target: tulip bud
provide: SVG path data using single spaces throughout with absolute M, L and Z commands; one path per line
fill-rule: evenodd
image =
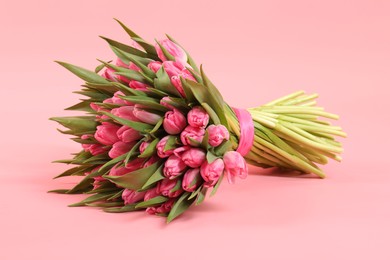
M 170 97 L 166 96 L 167 97 L 163 97 L 160 101 L 160 104 L 171 110 L 175 109 L 175 107 L 169 103 L 172 101 Z
M 209 121 L 209 117 L 208 113 L 201 107 L 197 106 L 193 108 L 192 108 L 187 115 L 188 124 L 194 127 L 198 127 L 205 128 L 207 125 Z
M 165 150 L 165 147 L 170 136 L 166 136 L 160 140 L 157 144 L 156 148 L 157 152 L 157 154 L 160 158 L 164 158 L 168 157 L 173 154 L 174 149 Z
M 209 136 L 208 142 L 211 146 L 215 147 L 220 145 L 224 140 L 228 140 L 229 138 L 229 133 L 227 129 L 224 125 L 210 125 L 207 129 Z
M 195 168 L 197 169 L 191 169 L 187 170 L 183 177 L 182 186 L 183 189 L 188 192 L 192 192 L 196 190 L 199 186 L 202 181 L 202 177 L 201 177 L 199 168 Z
M 190 140 L 192 139 L 200 143 L 203 139 L 205 133 L 205 129 L 191 126 L 187 126 L 181 133 L 180 137 L 183 144 L 184 145 L 189 145 L 194 143 Z
M 124 205 L 133 204 L 140 201 L 144 198 L 146 191 L 142 192 L 138 192 L 134 190 L 124 189 L 123 193 L 122 194 L 122 198 L 124 201 Z
M 110 176 L 121 176 L 130 172 L 131 172 L 130 170 L 121 165 L 121 163 L 116 164 L 114 167 L 113 166 L 110 170 L 108 174 Z
M 140 139 L 141 137 L 140 133 L 132 128 L 131 128 L 127 126 L 123 126 L 117 131 L 117 135 L 119 139 L 123 142 L 129 143 Z
M 176 155 L 172 155 L 166 160 L 163 171 L 165 177 L 166 177 L 169 179 L 173 179 L 178 176 L 181 175 L 186 168 L 187 167 L 185 163 L 178 157 Z
M 131 80 L 129 83 L 129 87 L 133 89 L 142 91 L 146 91 L 148 87 L 150 87 L 149 85 L 135 80 Z
M 159 41 L 159 44 L 156 44 L 155 47 L 158 56 L 162 61 L 166 61 L 167 59 L 164 54 L 160 46 L 160 45 L 164 48 L 165 48 L 167 52 L 173 56 L 177 62 L 179 62 L 184 65 L 187 64 L 187 55 L 185 51 L 180 47 L 176 44 L 168 39 L 164 39 L 164 40 Z
M 135 121 L 139 121 L 139 120 L 134 114 L 134 106 L 123 106 L 121 107 L 112 109 L 110 113 L 118 117 L 128 120 Z
M 144 196 L 144 201 L 147 201 L 155 197 L 159 196 L 159 193 L 157 191 L 157 187 L 147 190 Z
M 191 148 L 186 151 L 185 151 L 181 154 L 181 158 L 186 165 L 192 168 L 196 168 L 200 167 L 205 160 L 206 158 L 206 154 L 204 150 L 199 148 Z
M 134 110 L 133 112 L 135 116 L 136 117 L 143 122 L 149 124 L 155 125 L 162 117 L 159 115 L 142 109 L 142 107 L 137 104 L 134 106 Z
M 155 155 L 156 156 L 152 156 L 149 160 L 144 163 L 143 168 L 149 167 L 150 166 L 159 160 L 161 159 L 159 157 Z
M 97 126 L 97 129 L 94 135 L 95 139 L 101 143 L 102 144 L 107 145 L 111 145 L 119 141 L 119 139 L 116 133 L 119 129 L 120 127 L 116 125 L 109 123 L 105 123 L 107 124 Z
M 173 76 L 177 76 L 181 74 L 181 73 L 184 68 L 182 64 L 172 61 L 164 61 L 162 64 L 163 67 L 167 74 L 168 74 L 169 78 L 172 78 Z
M 152 71 L 156 73 L 161 67 L 162 65 L 162 63 L 158 61 L 153 61 L 148 64 L 148 68 L 152 70 Z
M 131 143 L 126 143 L 121 141 L 117 141 L 119 142 L 114 143 L 111 149 L 108 154 L 110 158 L 116 158 L 130 151 L 131 149 L 135 144 L 135 142 Z
M 205 182 L 203 187 L 212 187 L 216 184 L 223 172 L 224 168 L 224 163 L 222 159 L 218 158 L 211 163 L 209 164 L 206 160 L 202 165 L 200 170 L 201 174 L 201 175 Z
M 225 153 L 223 159 L 225 166 L 225 171 L 227 175 L 228 182 L 232 184 L 233 183 L 235 182 L 235 177 L 240 177 L 238 178 L 244 179 L 247 177 L 248 173 L 248 168 L 247 164 L 245 160 L 241 154 L 235 151 L 230 151 Z
M 145 151 L 148 146 L 149 146 L 150 142 L 143 141 L 145 142 L 142 142 L 139 148 L 141 154 Z
M 157 188 L 157 192 L 166 197 L 171 197 L 169 198 L 177 197 L 183 193 L 183 189 L 181 187 L 181 180 L 178 178 L 172 180 L 166 179 L 164 179 L 158 183 Z
M 126 164 L 125 167 L 128 171 L 129 172 L 131 172 L 139 169 L 142 168 L 143 165 L 145 160 L 141 158 L 138 158 L 134 159 Z
M 164 129 L 168 134 L 172 134 L 173 135 L 178 134 L 185 128 L 187 124 L 185 116 L 178 110 L 176 109 L 171 110 L 173 111 L 169 111 L 165 113 L 163 124 Z

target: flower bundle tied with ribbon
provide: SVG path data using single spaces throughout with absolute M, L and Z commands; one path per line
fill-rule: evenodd
M 153 45 L 147 42 L 123 24 L 118 21 L 131 38 L 130 43 L 125 44 L 103 37 L 117 57 L 115 62 L 100 61 L 100 65 L 93 72 L 71 64 L 62 62 L 58 63 L 85 81 L 82 89 L 76 92 L 88 98 L 66 110 L 85 111 L 88 115 L 82 116 L 50 118 L 68 129 L 59 131 L 73 136 L 73 140 L 81 144 L 82 150 L 71 159 L 57 161 L 75 166 L 56 177 L 73 176 L 84 176 L 73 188 L 56 190 L 51 192 L 71 194 L 80 193 L 90 194 L 86 199 L 69 206 L 90 206 L 101 207 L 104 211 L 114 213 L 144 210 L 148 213 L 166 216 L 168 223 L 181 214 L 193 204 L 199 204 L 205 199 L 207 191 L 212 195 L 216 192 L 224 177 L 232 184 L 236 178 L 245 179 L 248 173 L 247 163 L 262 167 L 278 167 L 316 174 L 322 178 L 326 176 L 316 164 L 327 164 L 328 158 L 340 161 L 341 145 L 334 136 L 346 137 L 340 127 L 334 126 L 320 118 L 338 119 L 337 115 L 331 114 L 316 106 L 316 94 L 306 95 L 302 90 L 256 108 L 242 109 L 230 107 L 223 99 L 218 90 L 185 50 L 169 36 Z

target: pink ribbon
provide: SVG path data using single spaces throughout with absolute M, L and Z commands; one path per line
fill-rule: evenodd
M 247 110 L 243 109 L 233 108 L 239 122 L 240 128 L 240 137 L 238 146 L 236 150 L 239 153 L 243 156 L 244 156 L 250 151 L 252 146 L 253 146 L 254 136 L 254 126 L 253 121 L 251 115 Z

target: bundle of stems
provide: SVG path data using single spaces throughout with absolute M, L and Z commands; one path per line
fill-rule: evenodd
M 248 109 L 253 119 L 255 130 L 254 142 L 250 152 L 245 157 L 248 163 L 265 168 L 272 167 L 278 167 L 297 170 L 303 173 L 313 173 L 324 179 L 325 174 L 316 164 L 326 165 L 329 158 L 337 161 L 341 161 L 341 156 L 339 155 L 343 150 L 341 144 L 336 140 L 335 136 L 344 137 L 348 136 L 343 132 L 341 127 L 331 125 L 331 123 L 323 119 L 338 119 L 338 116 L 327 112 L 321 107 L 316 106 L 316 101 L 318 94 L 307 95 L 304 91 L 298 91 L 258 107 Z M 240 134 L 237 119 L 233 113 L 229 113 L 228 117 L 229 125 L 239 140 Z M 235 147 L 238 142 L 234 142 Z

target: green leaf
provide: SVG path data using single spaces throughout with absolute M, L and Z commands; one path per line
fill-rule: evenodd
M 206 131 L 201 143 L 200 146 L 201 147 L 206 150 L 208 150 L 209 145 L 208 143 L 209 139 L 209 135 L 208 131 Z
M 155 154 L 156 154 L 156 146 L 159 141 L 159 139 L 157 138 L 153 140 L 147 147 L 144 151 L 144 152 L 137 157 L 141 158 L 148 158 Z
M 190 196 L 188 197 L 188 201 L 189 200 L 196 197 L 203 188 L 202 184 L 196 191 L 192 192 Z
M 156 76 L 157 74 L 157 78 L 154 79 L 154 86 L 158 89 L 164 92 L 168 93 L 177 97 L 181 97 L 181 95 L 180 94 L 172 84 L 169 76 L 166 72 L 164 68 L 161 65 L 161 68 L 157 71 Z
M 219 146 L 214 149 L 214 153 L 218 156 L 223 156 L 227 151 L 231 151 L 232 149 L 232 144 L 230 140 L 226 140 L 222 142 Z
M 57 122 L 63 126 L 71 130 L 72 131 L 76 132 L 95 131 L 97 124 L 97 123 L 94 116 L 80 116 L 76 117 L 53 117 L 49 119 Z
M 151 187 L 156 183 L 161 180 L 165 179 L 165 176 L 163 174 L 163 165 L 161 165 L 156 171 L 147 181 L 143 186 L 141 189 L 141 190 L 145 190 L 150 188 Z
M 93 177 L 97 177 L 102 175 L 102 173 L 98 171 L 95 171 L 91 173 L 83 178 L 83 180 L 82 180 L 70 190 L 66 193 L 71 194 L 73 194 L 85 192 L 91 189 L 92 188 L 92 184 L 94 181 Z
M 164 152 L 177 148 L 178 144 L 177 146 L 177 136 L 169 135 L 166 143 L 163 150 Z
M 107 80 L 94 72 L 88 70 L 81 67 L 76 66 L 68 63 L 58 61 L 54 61 L 56 62 L 80 78 L 87 82 L 100 84 L 104 84 L 108 82 Z
M 125 95 L 141 96 L 146 96 L 147 94 L 142 91 L 138 90 L 132 89 L 129 87 L 121 83 L 117 82 L 111 82 L 111 84 L 118 88 L 118 90 L 122 91 Z
M 163 123 L 164 118 L 161 118 L 156 124 L 153 129 L 149 132 L 155 139 L 157 137 L 153 134 L 157 132 Z
M 185 192 L 175 203 L 172 208 L 167 217 L 167 223 L 171 222 L 173 220 L 183 213 L 192 205 L 195 200 L 195 199 L 188 200 L 187 198 L 189 197 L 191 193 L 187 192 Z
M 101 64 L 96 67 L 94 72 L 97 74 L 105 67 L 103 64 Z
M 152 45 L 148 43 L 134 32 L 125 25 L 120 21 L 116 19 L 115 19 L 127 33 L 131 38 L 144 48 L 147 53 L 155 55 L 155 60 L 159 60 L 157 56 L 157 53 L 153 45 Z
M 125 159 L 126 155 L 127 154 L 123 154 L 111 160 L 102 165 L 102 167 L 100 167 L 98 171 L 103 175 L 108 169 L 109 168 L 113 167 L 116 164 L 121 161 Z
M 104 208 L 103 210 L 104 212 L 113 213 L 120 213 L 136 211 L 141 210 L 134 207 L 138 204 L 135 203 L 133 204 L 129 204 L 122 207 L 116 207 Z
M 138 68 L 140 68 L 145 75 L 149 78 L 152 79 L 156 77 L 155 73 L 150 69 L 146 66 L 154 60 L 150 59 L 135 56 L 135 55 L 124 52 L 121 50 L 113 46 L 111 46 L 111 48 L 116 55 L 124 62 L 128 64 L 131 62 L 135 64 Z
M 213 188 L 213 189 L 210 194 L 209 197 L 210 197 L 214 196 L 217 191 L 219 187 L 222 182 L 224 175 L 225 174 L 222 174 Z
M 206 103 L 214 110 L 218 117 L 222 125 L 223 124 L 224 125 L 229 129 L 224 109 L 224 101 L 220 102 L 221 101 L 216 99 L 215 95 L 217 95 L 215 91 L 213 91 L 213 88 L 209 88 L 199 83 L 186 79 L 185 80 L 188 85 L 189 85 L 192 92 L 196 99 L 200 104 L 205 103 Z
M 187 80 L 182 77 L 180 77 L 180 78 L 184 92 L 186 97 L 187 103 L 192 103 L 196 102 L 196 99 L 192 91 L 191 87 L 187 82 Z
M 133 129 L 142 133 L 146 133 L 154 128 L 151 125 L 144 123 L 133 121 L 121 118 L 107 112 L 104 112 L 103 110 L 102 114 L 106 115 L 121 124 L 124 125 L 128 126 Z
M 105 61 L 99 60 L 97 60 L 101 62 L 106 65 L 105 66 L 110 68 L 116 71 L 116 73 L 115 74 L 124 76 L 130 80 L 135 80 L 144 83 L 153 83 L 153 80 L 141 74 L 140 72 L 114 65 L 114 64 L 103 62 Z M 129 91 L 129 89 L 132 90 L 126 86 L 126 91 Z M 111 82 L 108 84 L 115 85 L 114 82 Z
M 124 188 L 130 189 L 133 190 L 137 190 L 141 189 L 146 182 L 161 165 L 162 163 L 163 162 L 159 161 L 150 166 L 145 168 L 140 169 L 126 174 L 121 176 L 105 176 L 103 177 L 118 185 Z
M 72 92 L 74 93 L 86 96 L 92 98 L 88 101 L 93 102 L 100 102 L 112 96 L 110 95 L 112 94 L 104 93 L 88 88 L 88 86 L 84 86 L 87 88 L 80 90 L 82 91 L 76 91 Z
M 108 161 L 111 160 L 108 155 L 107 153 L 102 153 L 104 154 L 99 154 L 91 157 L 85 160 L 83 163 L 88 164 L 104 164 Z
M 96 166 L 92 166 L 86 165 L 88 166 L 83 165 L 81 166 L 74 167 L 72 168 L 67 170 L 61 174 L 53 178 L 56 179 L 62 177 L 79 175 L 85 175 L 85 173 L 90 171 Z
M 87 206 L 96 207 L 106 208 L 107 207 L 113 207 L 122 206 L 125 204 L 122 202 L 105 202 L 101 203 L 97 202 L 99 203 L 88 203 L 84 204 Z
M 205 188 L 204 186 L 201 191 L 198 194 L 196 201 L 196 205 L 197 205 L 201 204 L 204 200 L 206 196 L 207 190 L 206 186 Z
M 166 197 L 162 196 L 158 196 L 149 200 L 138 203 L 135 207 L 136 208 L 145 208 L 159 205 L 167 201 L 169 199 Z
M 103 36 L 98 36 L 101 38 L 105 40 L 109 45 L 117 48 L 123 51 L 124 52 L 135 55 L 141 57 L 148 58 L 152 58 L 155 57 L 147 54 L 149 53 L 146 53 L 135 48 L 122 43 L 116 41 L 105 37 Z
M 89 203 L 91 203 L 97 201 L 103 200 L 113 195 L 112 194 L 111 192 L 108 193 L 101 193 L 95 194 L 77 203 L 76 203 L 69 205 L 69 207 L 73 207 L 84 206 Z
M 94 83 L 86 82 L 86 83 L 84 86 L 95 91 L 101 92 L 106 94 L 110 96 L 111 96 L 118 90 L 117 87 L 113 86 L 112 82 L 102 83 Z
M 199 70 L 195 62 L 189 53 L 176 41 L 170 36 L 167 34 L 166 33 L 167 38 L 176 44 L 184 50 L 187 55 L 188 59 L 188 63 L 192 68 L 198 72 L 199 72 Z
M 143 138 L 139 140 L 132 148 L 127 154 L 125 159 L 124 162 L 126 164 L 130 161 L 128 160 L 135 158 L 140 153 L 138 153 L 140 145 L 141 145 L 145 138 Z
M 63 194 L 67 194 L 69 190 L 67 189 L 57 189 L 55 190 L 51 190 L 47 192 L 50 193 L 54 193 Z
M 168 108 L 164 107 L 166 106 L 161 105 L 158 99 L 151 98 L 146 96 L 121 96 L 122 99 L 129 101 L 136 104 L 140 104 L 151 109 L 164 112 L 168 111 Z
M 206 103 L 201 103 L 201 106 L 205 109 L 208 114 L 210 118 L 213 123 L 213 124 L 218 125 L 220 124 L 220 121 L 218 116 L 214 110 Z
M 90 103 L 92 103 L 89 101 L 83 101 L 81 102 L 76 104 L 70 107 L 64 109 L 66 110 L 77 111 L 94 112 L 94 110 L 90 107 Z
M 209 164 L 213 162 L 217 159 L 220 157 L 218 157 L 211 152 L 212 151 L 207 151 L 207 156 L 206 154 L 207 161 Z

